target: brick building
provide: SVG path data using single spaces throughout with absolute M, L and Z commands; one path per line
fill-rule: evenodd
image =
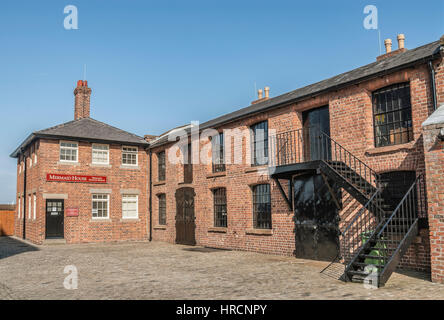
M 17 213 L 15 223 L 15 234 L 39 244 L 43 243 L 46 239 L 65 239 L 67 243 L 121 240 L 142 240 L 147 238 L 148 230 L 148 161 L 147 150 L 148 144 L 143 138 L 90 118 L 90 100 L 91 90 L 85 81 L 79 81 L 74 91 L 75 101 L 74 120 L 43 130 L 32 133 L 10 156 L 17 158 Z
M 271 98 L 268 87 L 258 92 L 258 99 L 249 106 L 199 125 L 194 123 L 173 129 L 158 137 L 146 136 L 144 142 L 133 136 L 133 143 L 120 139 L 110 141 L 108 133 L 101 132 L 100 141 L 108 139 L 112 168 L 92 169 L 91 164 L 91 143 L 97 136 L 86 139 L 72 135 L 70 139 L 55 133 L 50 138 L 44 135 L 45 131 L 33 133 L 13 154 L 18 160 L 18 203 L 36 193 L 41 212 L 40 222 L 24 221 L 19 208 L 16 233 L 21 236 L 24 224 L 27 238 L 40 243 L 45 238 L 43 194 L 61 194 L 66 200 L 65 207 L 79 207 L 79 217 L 68 217 L 65 209 L 65 239 L 70 242 L 134 239 L 152 239 L 170 242 L 286 255 L 345 263 L 342 280 L 358 280 L 369 276 L 376 269 L 378 284 L 383 285 L 395 268 L 401 266 L 431 272 L 433 281 L 444 281 L 444 266 L 441 255 L 442 227 L 444 214 L 443 177 L 443 123 L 441 114 L 444 108 L 444 38 L 411 50 L 404 49 L 404 35 L 398 35 L 398 50 L 391 51 L 391 41 L 386 41 L 386 54 L 378 57 L 375 62 L 320 82 Z M 108 188 L 113 201 L 110 224 L 93 219 L 92 196 L 100 189 Z M 48 182 L 47 173 L 67 173 L 107 176 L 108 187 L 89 183 Z M 139 220 L 129 225 L 122 218 L 121 194 L 131 194 L 128 190 L 136 190 L 139 197 Z M 79 160 L 84 162 L 66 170 L 59 159 L 62 139 L 79 141 Z M 119 164 L 122 145 L 138 145 L 140 172 L 135 176 Z M 84 110 L 76 107 L 83 118 L 72 123 L 91 122 L 91 130 L 84 130 L 92 135 L 96 133 L 89 115 L 89 107 Z M 30 162 L 37 149 L 38 159 L 49 157 L 38 161 L 35 175 L 24 163 Z M 25 169 L 26 178 L 32 181 L 24 192 L 23 173 Z

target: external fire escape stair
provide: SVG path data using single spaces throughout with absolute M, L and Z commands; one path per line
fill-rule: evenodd
M 340 278 L 344 281 L 367 281 L 379 287 L 384 285 L 397 266 L 418 232 L 418 212 L 426 210 L 423 190 L 424 186 L 422 176 L 418 176 L 414 183 L 409 189 L 394 211 L 391 207 L 383 198 L 381 190 L 379 175 L 367 165 L 336 142 L 325 133 L 317 131 L 314 136 L 320 139 L 310 140 L 312 150 L 317 150 L 317 157 L 307 163 L 304 153 L 307 148 L 303 143 L 306 133 L 296 132 L 284 133 L 274 136 L 270 140 L 275 143 L 274 149 L 277 153 L 273 163 L 273 171 L 281 174 L 285 174 L 287 179 L 292 176 L 292 170 L 298 167 L 301 171 L 305 169 L 312 170 L 310 164 L 316 164 L 318 173 L 324 174 L 345 190 L 363 207 L 358 212 L 352 204 L 347 209 L 346 216 L 347 222 L 340 232 L 341 253 L 330 265 L 340 261 L 345 265 L 344 272 Z M 347 206 L 352 199 L 347 198 Z M 290 203 L 291 199 L 285 199 Z M 289 189 L 289 198 L 291 193 Z

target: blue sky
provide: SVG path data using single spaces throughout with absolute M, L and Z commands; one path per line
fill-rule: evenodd
M 444 0 L 418 1 L 248 1 L 194 1 L 128 1 L 68 0 L 46 1 L 16 1 L 2 1 L 0 13 L 0 67 L 0 117 L 2 121 L 0 147 L 0 204 L 15 201 L 16 179 L 16 161 L 8 156 L 30 132 L 73 120 L 73 91 L 76 81 L 83 78 L 83 65 L 87 64 L 87 79 L 92 90 L 91 117 L 137 134 L 159 134 L 173 127 L 195 120 L 204 121 L 248 105 L 255 97 L 255 87 L 271 86 L 270 95 L 275 96 L 374 61 L 379 52 L 378 31 L 363 28 L 364 7 L 370 3 L 378 8 L 381 39 L 392 38 L 396 50 L 396 34 L 405 33 L 406 47 L 411 48 L 437 40 L 444 32 Z M 78 9 L 78 30 L 64 30 L 63 23 L 65 16 L 63 10 L 66 5 L 75 5 Z

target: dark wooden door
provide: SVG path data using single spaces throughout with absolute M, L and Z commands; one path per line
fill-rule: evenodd
M 64 238 L 64 200 L 58 199 L 54 200 L 46 199 L 46 238 Z
M 331 158 L 331 150 L 330 143 L 320 133 L 324 133 L 330 137 L 330 130 L 329 109 L 328 105 L 323 107 L 307 111 L 303 113 L 304 129 L 305 135 L 304 139 L 305 145 L 305 156 L 306 160 L 326 160 Z
M 195 245 L 195 226 L 194 201 L 195 193 L 193 188 L 189 187 L 185 187 L 177 190 L 175 195 L 176 197 L 176 243 L 181 244 L 191 245 Z

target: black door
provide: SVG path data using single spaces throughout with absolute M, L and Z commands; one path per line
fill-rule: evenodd
M 175 195 L 176 197 L 176 243 L 181 244 L 191 245 L 195 245 L 195 224 L 194 203 L 194 199 L 195 193 L 193 189 L 189 187 L 185 187 L 177 190 Z
M 416 171 L 394 171 L 392 172 L 386 172 L 380 174 L 380 183 L 382 190 L 382 197 L 386 206 L 387 204 L 387 210 L 394 211 L 416 179 Z M 417 198 L 415 194 L 415 203 Z
M 305 137 L 304 136 L 305 146 L 305 154 L 306 160 L 319 160 L 321 159 L 326 160 L 331 158 L 331 149 L 329 141 L 320 133 L 324 133 L 328 136 L 330 136 L 330 130 L 329 109 L 328 105 L 323 107 L 307 111 L 303 113 L 303 117 Z
M 64 200 L 56 199 L 58 200 L 54 200 L 46 199 L 46 238 L 64 238 Z
M 331 180 L 317 174 L 305 174 L 307 175 L 298 176 L 293 179 L 294 197 L 295 245 L 295 256 L 299 258 L 331 261 L 336 257 L 339 251 L 339 210 L 341 194 L 340 188 Z

